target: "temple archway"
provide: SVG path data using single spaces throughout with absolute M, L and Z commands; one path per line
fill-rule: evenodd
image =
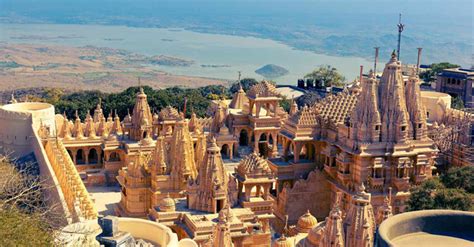
M 83 164 L 85 163 L 84 152 L 82 149 L 78 149 L 76 155 L 76 164 Z
M 221 153 L 222 158 L 229 158 L 228 155 L 229 150 L 229 146 L 226 144 L 224 144 L 221 149 L 220 151 Z
M 109 157 L 109 161 L 113 162 L 116 161 L 120 161 L 120 155 L 116 152 L 112 152 Z
M 89 164 L 94 164 L 98 163 L 98 158 L 99 160 L 98 154 L 96 150 L 97 149 L 90 149 L 88 156 L 88 160 Z
M 240 132 L 239 141 L 239 145 L 242 146 L 247 146 L 248 144 L 248 134 L 247 130 L 243 129 Z

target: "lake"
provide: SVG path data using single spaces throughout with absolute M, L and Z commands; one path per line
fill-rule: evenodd
M 172 74 L 197 76 L 233 80 L 237 79 L 237 72 L 241 70 L 242 76 L 264 79 L 253 71 L 267 64 L 276 64 L 289 70 L 289 74 L 272 80 L 280 84 L 296 84 L 296 80 L 320 65 L 327 64 L 337 68 L 346 77 L 348 81 L 352 81 L 359 73 L 360 65 L 364 65 L 367 71 L 372 66 L 372 62 L 363 58 L 330 56 L 306 51 L 296 50 L 288 46 L 272 40 L 249 37 L 200 33 L 179 29 L 149 28 L 140 28 L 121 26 L 89 25 L 41 24 L 0 24 L 0 42 L 39 44 L 53 44 L 71 46 L 83 46 L 88 45 L 121 49 L 147 55 L 165 55 L 194 60 L 195 64 L 188 67 L 179 67 L 157 66 L 158 69 Z M 388 61 L 390 54 L 381 54 L 381 63 Z M 384 68 L 381 64 L 377 68 Z M 215 65 L 213 66 L 200 66 L 202 65 Z

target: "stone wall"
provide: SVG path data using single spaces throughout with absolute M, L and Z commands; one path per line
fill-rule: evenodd
M 275 213 L 280 221 L 284 220 L 284 216 L 288 214 L 288 220 L 290 225 L 295 224 L 300 216 L 304 214 L 308 209 L 318 220 L 323 220 L 329 213 L 331 205 L 331 191 L 330 184 L 322 171 L 316 169 L 309 174 L 307 179 L 301 179 L 295 182 L 292 188 L 288 187 L 284 187 L 277 200 Z

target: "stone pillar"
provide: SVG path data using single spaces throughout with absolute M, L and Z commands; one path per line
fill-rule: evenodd
M 89 149 L 85 149 L 83 152 L 83 153 L 85 157 L 84 156 L 85 164 L 89 164 L 89 157 L 88 157 L 90 149 L 89 151 Z
M 75 149 L 71 150 L 71 152 L 73 157 L 73 161 L 76 166 L 77 164 L 77 156 L 76 158 L 77 154 L 77 149 Z
M 245 201 L 249 201 L 251 196 L 251 192 L 253 185 L 246 184 L 245 187 Z
M 278 133 L 273 133 L 272 136 L 273 143 L 272 146 L 272 155 L 270 156 L 275 157 L 278 155 Z
M 261 134 L 257 132 L 254 132 L 254 152 L 259 153 L 259 142 L 260 136 Z
M 235 145 L 231 144 L 229 146 L 229 159 L 233 159 L 233 150 L 234 146 Z
M 263 197 L 266 201 L 268 198 L 269 192 L 270 186 L 271 185 L 267 184 L 263 186 L 264 192 Z
M 299 162 L 299 158 L 301 147 L 300 149 L 301 144 L 298 142 L 297 142 L 293 144 L 294 149 L 293 154 L 294 152 L 294 161 L 295 163 Z
M 103 152 L 101 148 L 99 147 L 97 150 L 98 160 L 98 164 L 102 164 L 105 162 L 101 159 L 102 155 L 102 151 Z M 105 156 L 104 154 L 104 158 L 105 160 Z
M 256 117 L 258 118 L 260 114 L 260 110 L 261 106 L 260 103 L 256 103 Z

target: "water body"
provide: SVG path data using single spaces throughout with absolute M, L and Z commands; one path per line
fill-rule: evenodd
M 237 76 L 237 71 L 241 71 L 243 76 L 264 79 L 253 71 L 267 64 L 276 64 L 289 70 L 289 74 L 272 80 L 280 84 L 295 84 L 297 79 L 302 77 L 316 67 L 323 64 L 328 64 L 337 68 L 350 82 L 357 76 L 361 65 L 368 69 L 373 63 L 363 58 L 353 57 L 340 57 L 317 54 L 307 51 L 296 50 L 288 46 L 272 40 L 249 37 L 200 33 L 177 29 L 149 28 L 139 28 L 119 26 L 84 25 L 42 24 L 0 24 L 0 41 L 10 43 L 49 44 L 72 46 L 82 46 L 89 45 L 122 49 L 146 55 L 164 55 L 193 60 L 195 64 L 188 67 L 155 66 L 160 70 L 179 75 L 186 75 L 235 80 Z M 381 62 L 388 60 L 390 54 L 381 54 Z M 202 65 L 226 65 L 224 66 L 200 66 Z

